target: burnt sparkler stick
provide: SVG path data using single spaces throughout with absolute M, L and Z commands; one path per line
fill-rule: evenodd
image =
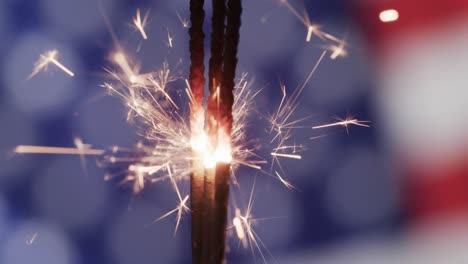
M 208 119 L 208 131 L 217 129 L 218 103 L 217 89 L 220 89 L 222 84 L 223 64 L 223 55 L 225 44 L 225 29 L 226 11 L 225 0 L 213 0 L 213 13 L 212 22 L 211 45 L 211 56 L 209 62 L 209 87 L 210 97 L 208 98 L 207 105 L 209 118 L 214 118 L 215 120 Z
M 191 123 L 192 137 L 197 137 L 199 133 L 207 132 L 210 150 L 196 150 L 200 151 L 211 151 L 211 155 L 219 155 L 218 151 L 223 150 L 231 157 L 231 132 L 233 119 L 232 110 L 234 99 L 233 93 L 235 73 L 237 64 L 237 48 L 239 40 L 240 17 L 242 9 L 240 1 L 229 0 L 227 14 L 225 0 L 213 0 L 213 25 L 211 44 L 211 57 L 209 63 L 209 88 L 210 94 L 207 99 L 207 108 L 206 115 L 203 109 L 203 87 L 204 83 L 203 72 L 204 68 L 203 63 L 203 1 L 199 2 L 194 0 L 190 1 L 192 25 L 190 32 L 190 49 L 192 62 L 190 72 L 190 84 L 192 93 L 191 114 Z M 218 264 L 223 263 L 224 259 L 230 175 L 230 159 L 217 161 L 211 167 L 199 161 L 193 161 L 191 169 L 192 225 L 192 247 L 193 263 L 212 264 Z M 201 128 L 200 124 L 206 124 L 206 129 Z M 225 32 L 225 23 L 227 15 L 227 27 Z M 200 117 L 207 118 L 205 123 Z
M 213 0 L 212 32 L 211 33 L 211 56 L 209 62 L 209 71 L 208 75 L 209 81 L 209 91 L 210 95 L 207 99 L 207 123 L 206 121 L 207 130 L 212 146 L 217 146 L 219 125 L 219 92 L 222 82 L 223 58 L 225 36 L 225 27 L 226 13 L 225 0 Z M 203 233 L 204 237 L 202 255 L 203 262 L 212 263 L 216 263 L 216 250 L 218 246 L 216 238 L 220 233 L 225 231 L 214 228 L 217 220 L 217 216 L 215 210 L 215 192 L 216 188 L 215 184 L 216 168 L 206 169 L 205 180 L 205 202 L 209 203 L 205 210 L 205 220 L 203 223 Z
M 204 0 L 190 0 L 190 11 L 191 27 L 189 31 L 190 37 L 190 56 L 191 62 L 189 80 L 191 90 L 193 95 L 193 99 L 191 103 L 192 113 L 195 111 L 199 111 L 202 106 L 204 98 L 204 85 L 205 81 L 204 74 L 205 67 L 204 66 L 204 38 L 203 25 L 205 14 L 204 9 L 203 11 Z
M 241 0 L 229 0 L 228 3 L 226 37 L 226 41 L 223 58 L 224 62 L 222 84 L 222 88 L 220 92 L 220 96 L 222 103 L 220 106 L 220 112 L 226 127 L 226 131 L 230 136 L 233 120 L 232 111 L 234 100 L 234 96 L 233 92 L 235 84 L 235 78 L 237 63 L 238 62 L 237 55 L 239 40 L 239 34 L 241 23 L 241 17 L 242 9 Z
M 202 132 L 203 127 L 198 127 L 203 123 L 204 113 L 203 109 L 204 89 L 204 38 L 203 25 L 205 14 L 203 8 L 204 4 L 204 0 L 190 0 L 190 13 L 191 27 L 189 31 L 190 37 L 190 55 L 191 63 L 190 68 L 189 83 L 192 95 L 192 99 L 190 107 L 191 111 L 190 121 L 192 134 Z M 204 184 L 204 168 L 202 162 L 198 160 L 194 160 L 191 164 L 191 186 L 192 244 L 192 253 L 193 263 L 201 263 L 201 258 L 202 242 L 203 236 L 202 231 Z
M 218 110 L 219 111 L 218 122 L 230 141 L 233 119 L 232 111 L 234 100 L 234 96 L 233 92 L 235 83 L 235 76 L 237 64 L 237 54 L 239 39 L 239 34 L 241 23 L 241 17 L 242 9 L 241 0 L 228 0 L 227 13 L 227 23 L 225 37 L 225 44 L 223 58 L 224 63 L 221 88 L 219 94 L 219 100 L 220 102 Z M 226 228 L 229 196 L 230 164 L 218 163 L 216 167 L 215 182 L 215 231 L 216 229 L 214 242 L 216 246 L 215 255 L 215 263 L 223 263 L 224 259 L 225 251 Z

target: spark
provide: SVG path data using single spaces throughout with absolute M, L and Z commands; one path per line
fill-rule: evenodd
M 276 112 L 273 116 L 269 118 L 271 125 L 270 133 L 276 130 L 276 134 L 273 139 L 272 142 L 278 138 L 280 142 L 285 140 L 285 139 L 289 138 L 289 131 L 296 125 L 303 120 L 302 119 L 296 120 L 291 120 L 292 117 L 297 107 L 303 91 L 306 86 L 322 61 L 327 51 L 323 51 L 321 55 L 315 64 L 312 68 L 308 76 L 304 81 L 302 85 L 297 87 L 289 98 L 287 97 L 286 88 L 284 85 L 281 85 L 282 98 Z
M 328 136 L 326 135 L 320 135 L 318 136 L 310 137 L 309 139 L 313 140 L 322 138 Z
M 301 15 L 299 11 L 290 4 L 289 0 L 279 0 L 281 4 L 285 6 L 305 27 L 307 32 L 306 35 L 306 42 L 310 42 L 313 35 L 317 36 L 320 39 L 324 41 L 331 41 L 338 44 L 342 42 L 340 39 L 332 35 L 321 30 L 319 25 L 315 24 L 312 23 L 306 11 L 302 12 L 305 14 Z
M 37 62 L 35 64 L 32 73 L 26 78 L 29 79 L 33 77 L 39 73 L 39 72 L 47 70 L 48 67 L 50 63 L 54 64 L 56 66 L 67 74 L 72 77 L 75 75 L 71 70 L 66 67 L 61 63 L 57 59 L 59 54 L 58 50 L 52 50 L 48 51 L 44 52 L 46 53 L 41 54 Z
M 394 21 L 398 20 L 399 16 L 399 12 L 397 10 L 393 9 L 389 9 L 387 10 L 381 11 L 379 15 L 379 18 L 382 22 L 386 23 L 390 22 L 394 22 Z
M 128 175 L 123 179 L 122 184 L 129 182 L 133 182 L 133 193 L 138 193 L 143 190 L 145 186 L 145 182 L 148 181 L 149 177 L 161 170 L 164 166 L 165 165 L 159 166 L 147 166 L 139 164 L 131 164 L 128 168 Z
M 339 57 L 343 57 L 347 56 L 347 51 L 345 48 L 346 42 L 342 41 L 340 44 L 336 45 L 333 44 L 328 47 L 328 49 L 332 52 L 330 56 L 330 59 L 334 60 Z
M 272 152 L 271 155 L 275 157 L 281 157 L 295 159 L 302 159 L 302 156 L 301 155 L 289 154 L 280 153 Z
M 270 144 L 274 146 L 270 154 L 272 158 L 272 161 L 270 165 L 270 169 L 272 172 L 276 164 L 279 166 L 281 171 L 284 171 L 279 158 L 302 159 L 302 156 L 295 153 L 285 153 L 285 150 L 291 149 L 295 152 L 301 150 L 301 147 L 297 148 L 296 144 L 292 145 L 287 142 L 291 139 L 296 128 L 300 127 L 300 123 L 308 118 L 304 118 L 294 119 L 293 117 L 302 95 L 303 91 L 320 64 L 326 55 L 326 51 L 323 51 L 319 58 L 312 68 L 309 74 L 305 79 L 302 84 L 297 87 L 289 97 L 287 94 L 285 85 L 280 85 L 282 97 L 276 112 L 268 119 L 270 123 L 270 134 L 273 134 Z
M 74 143 L 76 147 L 80 152 L 79 157 L 80 155 L 80 159 L 82 166 L 83 170 L 86 176 L 87 176 L 87 169 L 85 155 L 84 151 L 87 149 L 91 148 L 91 145 L 87 144 L 84 144 L 82 140 L 80 138 L 76 137 L 74 139 Z
M 310 24 L 310 20 L 307 14 L 305 12 L 305 15 L 301 15 L 289 2 L 288 0 L 280 0 L 280 3 L 284 5 L 289 11 L 305 25 L 309 26 Z
M 177 213 L 176 224 L 174 234 L 176 234 L 182 217 L 185 212 L 189 212 L 190 210 L 187 205 L 188 199 L 189 199 L 189 195 L 187 195 L 183 198 L 175 180 L 172 175 L 171 170 L 169 165 L 167 165 L 167 171 L 171 181 L 173 188 L 177 195 L 179 200 L 179 203 L 177 207 L 155 220 L 155 222 L 159 221 L 175 213 Z
M 235 216 L 233 219 L 233 225 L 235 228 L 235 232 L 236 230 L 237 237 L 242 243 L 244 248 L 246 248 L 248 247 L 248 243 L 246 239 L 246 236 L 244 231 L 243 224 L 241 218 L 242 217 L 241 212 L 239 208 L 236 208 L 235 211 Z
M 168 41 L 167 43 L 170 48 L 174 47 L 173 46 L 173 40 L 174 40 L 172 35 L 170 33 L 168 29 L 167 31 L 167 35 Z
M 310 42 L 313 34 L 316 30 L 316 26 L 314 25 L 310 25 L 309 24 L 306 38 L 306 42 Z
M 104 154 L 105 150 L 100 149 L 80 148 L 72 148 L 58 147 L 40 146 L 22 145 L 18 145 L 14 150 L 15 153 L 24 154 L 49 154 L 72 155 L 92 155 L 99 156 Z
M 177 15 L 184 29 L 185 28 L 189 28 L 190 26 L 190 21 L 188 19 L 184 18 L 182 18 L 180 14 L 177 11 Z
M 266 257 L 262 250 L 267 250 L 269 255 L 271 255 L 266 246 L 255 231 L 253 227 L 256 222 L 263 219 L 254 219 L 252 215 L 252 211 L 254 202 L 254 197 L 255 183 L 254 181 L 250 195 L 247 207 L 244 214 L 242 214 L 240 208 L 235 208 L 235 215 L 232 221 L 232 225 L 230 228 L 235 228 L 236 235 L 239 240 L 242 244 L 245 249 L 249 248 L 253 256 L 255 256 L 255 249 L 258 251 L 264 263 L 267 263 Z
M 26 244 L 29 246 L 33 244 L 36 240 L 38 235 L 36 231 L 35 233 L 33 233 L 31 237 L 26 240 Z
M 286 188 L 290 189 L 288 190 L 296 189 L 296 188 L 282 177 L 280 175 L 276 170 L 275 173 L 282 184 L 283 183 L 286 187 Z
M 140 10 L 141 9 L 137 9 L 136 12 L 136 17 L 133 18 L 133 23 L 137 30 L 139 30 L 140 33 L 145 41 L 146 40 L 148 39 L 147 35 L 145 31 L 145 27 L 147 23 L 148 15 L 148 13 L 146 13 L 143 19 L 143 21 L 141 17 Z
M 343 119 L 337 117 L 334 119 L 338 120 L 337 122 L 321 125 L 317 126 L 313 126 L 312 129 L 319 129 L 332 127 L 337 126 L 342 126 L 346 128 L 347 132 L 349 132 L 348 129 L 348 128 L 350 125 L 354 125 L 364 127 L 371 127 L 365 123 L 369 123 L 371 121 L 364 121 L 360 120 L 350 117 Z
M 138 84 L 142 83 L 142 79 L 134 71 L 130 65 L 124 53 L 122 52 L 116 52 L 113 57 L 114 62 L 119 66 L 124 75 L 130 83 L 131 84 Z

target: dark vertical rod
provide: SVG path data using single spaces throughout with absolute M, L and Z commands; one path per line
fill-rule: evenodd
M 197 121 L 197 114 L 203 111 L 204 89 L 204 85 L 205 81 L 204 76 L 204 37 L 203 26 L 205 14 L 203 8 L 204 4 L 204 0 L 190 0 L 190 14 L 191 26 L 189 31 L 190 39 L 189 47 L 191 63 L 190 68 L 189 81 L 191 92 L 193 96 L 193 100 L 190 105 L 191 113 L 191 125 L 193 131 Z M 204 176 L 204 171 L 196 161 L 192 161 L 191 166 L 191 211 L 192 247 L 192 263 L 199 264 L 203 263 L 201 259 L 202 242 L 203 238 L 202 227 L 203 216 Z
M 219 97 L 215 97 L 217 87 L 221 89 L 223 70 L 223 55 L 225 44 L 225 31 L 226 9 L 226 0 L 213 0 L 212 32 L 211 33 L 211 56 L 209 62 L 209 88 L 210 96 L 207 101 L 208 117 L 208 132 L 211 134 L 216 133 L 218 126 L 218 117 L 219 113 L 218 106 L 218 101 Z
M 232 128 L 232 108 L 234 101 L 234 94 L 235 76 L 237 64 L 237 53 L 239 40 L 240 20 L 242 11 L 241 0 L 229 0 L 226 8 L 226 0 L 213 0 L 213 28 L 211 36 L 211 55 L 209 63 L 209 87 L 210 95 L 207 100 L 207 106 L 206 125 L 213 144 L 217 144 L 218 134 L 220 130 L 230 136 Z M 215 168 L 203 171 L 192 163 L 191 188 L 192 216 L 192 252 L 194 264 L 220 264 L 224 263 L 227 217 L 229 193 L 230 164 L 218 163 Z M 204 52 L 203 47 L 204 35 L 202 30 L 204 17 L 203 0 L 190 0 L 191 19 L 192 25 L 190 31 L 190 50 L 192 63 L 190 69 L 190 84 L 194 100 L 191 105 L 192 115 L 203 108 L 204 67 L 203 62 Z M 225 29 L 226 16 L 227 24 Z M 219 93 L 216 92 L 219 86 Z
M 209 92 L 210 95 L 207 99 L 207 105 L 206 126 L 207 132 L 210 136 L 210 141 L 213 146 L 217 146 L 217 138 L 219 126 L 219 116 L 218 103 L 219 96 L 215 96 L 217 88 L 221 88 L 222 82 L 223 57 L 225 36 L 226 4 L 226 0 L 212 0 L 213 8 L 211 42 L 211 55 L 209 61 L 209 70 L 208 74 Z M 210 204 L 205 208 L 205 220 L 203 224 L 203 229 L 204 238 L 203 243 L 202 258 L 205 263 L 215 263 L 215 253 L 218 246 L 215 239 L 219 232 L 224 232 L 224 230 L 216 229 L 215 224 L 217 217 L 215 213 L 215 189 L 216 191 L 215 180 L 216 170 L 212 169 L 208 169 L 205 175 L 205 201 Z
M 241 0 L 228 0 L 227 18 L 226 37 L 224 53 L 223 57 L 224 61 L 222 84 L 221 96 L 222 100 L 222 107 L 220 110 L 227 128 L 226 131 L 230 133 L 232 128 L 232 108 L 234 101 L 234 95 L 235 77 L 238 60 L 237 56 L 240 32 L 242 7 Z
M 223 58 L 223 73 L 220 94 L 220 98 L 218 122 L 221 124 L 227 135 L 231 136 L 232 125 L 233 119 L 232 110 L 234 99 L 235 76 L 238 59 L 237 58 L 241 20 L 242 7 L 241 0 L 228 0 L 227 9 L 227 23 L 225 35 L 225 42 Z M 214 264 L 220 264 L 224 262 L 227 219 L 229 194 L 230 168 L 230 164 L 225 164 L 219 163 L 216 168 L 215 183 L 215 229 L 218 231 L 213 241 L 216 245 L 214 254 L 215 256 Z
M 205 82 L 204 73 L 205 69 L 204 64 L 204 41 L 205 35 L 203 31 L 203 26 L 205 15 L 203 7 L 204 5 L 204 0 L 190 0 L 190 14 L 191 26 L 189 30 L 190 40 L 189 46 L 190 50 L 190 57 L 191 63 L 190 67 L 189 82 L 194 99 L 191 107 L 202 107 L 204 98 L 204 86 Z M 195 111 L 200 109 L 191 109 Z

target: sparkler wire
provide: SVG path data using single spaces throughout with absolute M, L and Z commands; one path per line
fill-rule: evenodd
M 189 79 L 189 84 L 192 96 L 191 105 L 191 117 L 190 115 L 191 131 L 195 130 L 198 122 L 199 114 L 202 110 L 204 95 L 204 38 L 203 25 L 205 14 L 203 8 L 204 0 L 190 0 L 190 16 L 191 26 L 189 30 L 190 40 L 190 57 L 191 61 Z M 203 236 L 202 231 L 204 184 L 203 180 L 204 176 L 204 171 L 203 167 L 197 159 L 191 162 L 191 206 L 192 252 L 192 263 L 201 263 L 201 253 Z
M 211 56 L 209 62 L 209 70 L 208 75 L 209 81 L 209 90 L 210 94 L 207 99 L 207 123 L 206 121 L 207 131 L 212 145 L 214 148 L 217 144 L 219 125 L 219 93 L 222 84 L 223 56 L 225 36 L 226 4 L 226 0 L 213 0 L 212 30 L 211 35 Z M 215 192 L 216 188 L 215 184 L 216 170 L 211 169 L 207 169 L 204 180 L 205 194 L 205 203 L 208 203 L 205 209 L 205 220 L 203 223 L 203 233 L 204 237 L 202 255 L 203 262 L 215 263 L 217 248 L 217 243 L 225 243 L 217 240 L 220 234 L 224 232 L 222 229 L 214 228 L 218 218 L 215 211 Z
M 234 92 L 236 68 L 238 60 L 237 55 L 239 40 L 239 34 L 241 23 L 242 5 L 240 0 L 228 0 L 227 9 L 227 16 L 226 37 L 223 57 L 224 63 L 223 67 L 222 88 L 219 95 L 221 103 L 219 107 L 220 115 L 218 122 L 221 122 L 226 134 L 230 138 L 233 122 L 232 110 L 234 102 Z M 215 184 L 216 188 L 215 193 L 215 214 L 216 218 L 215 227 L 219 231 L 214 241 L 218 245 L 215 252 L 215 263 L 222 263 L 224 260 L 227 218 L 229 194 L 230 164 L 225 164 L 219 163 L 216 168 Z

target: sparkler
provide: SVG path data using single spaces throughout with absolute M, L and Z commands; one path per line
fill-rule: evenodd
M 130 184 L 134 193 L 140 192 L 146 184 L 169 180 L 177 197 L 177 206 L 154 221 L 159 221 L 172 215 L 176 216 L 175 233 L 178 229 L 183 215 L 191 210 L 192 240 L 192 253 L 193 263 L 222 263 L 224 259 L 230 181 L 236 182 L 235 170 L 240 166 L 252 168 L 273 177 L 291 191 L 296 188 L 288 181 L 280 159 L 301 160 L 304 145 L 290 143 L 296 129 L 312 127 L 302 124 L 307 118 L 293 119 L 303 91 L 329 50 L 331 60 L 346 55 L 346 42 L 322 31 L 318 25 L 312 24 L 306 13 L 302 15 L 286 0 L 280 0 L 307 28 L 306 42 L 314 36 L 329 43 L 302 84 L 289 96 L 285 85 L 280 85 L 281 100 L 277 109 L 269 118 L 268 142 L 263 145 L 250 147 L 245 137 L 247 117 L 253 108 L 254 100 L 262 90 L 253 90 L 245 73 L 235 82 L 241 11 L 241 0 L 222 0 L 213 0 L 213 11 L 208 82 L 209 95 L 205 95 L 204 37 L 203 26 L 205 14 L 203 8 L 205 0 L 190 0 L 190 69 L 189 78 L 185 80 L 187 86 L 186 93 L 190 108 L 190 115 L 186 117 L 182 107 L 174 97 L 169 84 L 178 79 L 165 62 L 159 71 L 142 73 L 139 66 L 132 61 L 119 44 L 110 59 L 117 69 L 106 69 L 112 79 L 101 86 L 123 100 L 128 109 L 127 120 L 138 120 L 143 130 L 143 140 L 133 148 L 111 147 L 107 149 L 95 149 L 76 138 L 74 148 L 18 145 L 15 149 L 15 153 L 54 154 L 78 155 L 82 157 L 88 155 L 101 157 L 100 164 L 104 166 L 125 166 L 124 170 L 105 175 L 106 180 L 123 177 L 119 184 Z M 244 215 L 238 206 L 234 206 L 232 224 L 237 237 L 245 248 L 257 249 L 266 263 L 262 249 L 266 248 L 252 227 L 256 220 L 252 217 L 253 189 Z M 58 61 L 58 51 L 54 50 L 41 55 L 29 79 L 52 63 L 71 76 L 72 72 Z M 330 127 L 354 125 L 368 127 L 367 122 L 349 117 L 329 124 L 315 126 L 311 129 L 321 129 Z M 144 40 L 149 39 L 145 29 L 148 19 L 148 13 L 142 18 L 138 8 L 132 22 Z M 182 193 L 176 183 L 185 179 L 191 179 L 190 196 Z M 262 158 L 255 152 L 259 149 L 267 150 L 270 158 Z M 168 46 L 173 47 L 173 36 L 167 31 Z M 183 27 L 189 27 L 189 23 L 177 13 Z M 263 167 L 271 158 L 270 171 Z M 206 110 L 203 102 L 206 98 Z
M 192 202 L 203 204 L 202 214 L 192 216 L 194 222 L 192 226 L 200 229 L 203 234 L 199 242 L 199 236 L 192 240 L 193 248 L 193 263 L 222 263 L 224 258 L 225 243 L 229 190 L 229 185 L 232 154 L 231 149 L 231 137 L 233 117 L 232 112 L 234 101 L 233 93 L 235 73 L 237 62 L 237 47 L 239 40 L 240 17 L 242 8 L 240 0 L 228 0 L 227 13 L 225 0 L 213 0 L 213 28 L 211 36 L 211 57 L 209 63 L 209 90 L 210 94 L 207 100 L 207 106 L 206 123 L 208 136 L 212 153 L 217 160 L 206 168 L 203 179 L 203 186 L 204 196 L 200 197 L 201 201 L 196 202 L 192 192 Z M 199 186 L 200 178 L 192 177 L 192 185 Z M 227 16 L 226 32 L 223 26 Z M 194 219 L 201 216 L 204 220 Z M 192 29 L 196 22 L 192 20 Z M 191 48 L 191 52 L 197 52 L 197 50 Z

